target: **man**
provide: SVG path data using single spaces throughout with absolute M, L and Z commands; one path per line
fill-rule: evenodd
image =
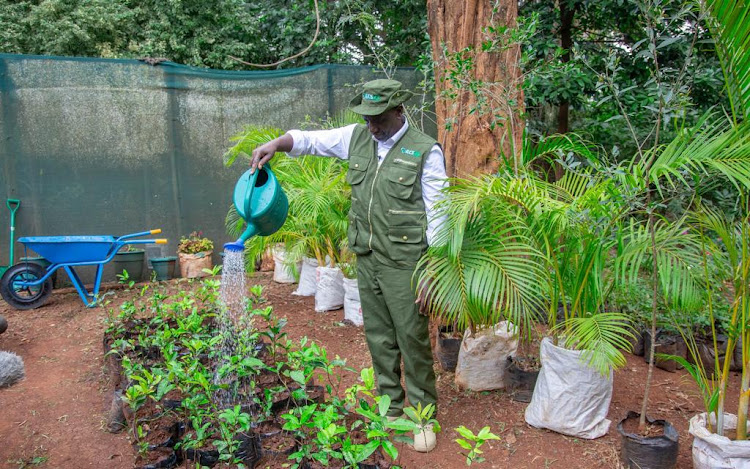
M 432 355 L 428 331 L 428 318 L 420 313 L 416 300 L 413 278 L 417 262 L 432 240 L 440 220 L 434 217 L 434 205 L 442 195 L 440 191 L 447 183 L 442 150 L 434 139 L 408 125 L 402 104 L 412 96 L 398 81 L 381 79 L 366 83 L 361 94 L 351 100 L 351 110 L 363 116 L 366 123 L 329 130 L 307 132 L 292 130 L 280 137 L 255 149 L 252 156 L 252 168 L 262 167 L 276 152 L 283 151 L 292 156 L 308 154 L 349 159 L 349 169 L 345 178 L 352 188 L 352 202 L 349 217 L 348 241 L 350 249 L 357 254 L 358 281 L 366 336 L 377 380 L 379 393 L 391 397 L 390 417 L 401 416 L 404 403 L 404 390 L 400 383 L 402 357 L 409 404 L 435 405 L 437 399 Z M 416 435 L 414 449 L 427 453 L 436 446 L 435 435 L 431 427 Z

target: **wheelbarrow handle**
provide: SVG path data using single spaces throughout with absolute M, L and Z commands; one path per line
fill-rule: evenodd
M 129 239 L 148 235 L 161 233 L 161 229 L 156 229 L 152 230 L 141 232 L 125 235 L 120 237 L 115 240 L 117 241 L 123 241 Z
M 123 242 L 119 243 L 123 245 L 128 244 L 166 244 L 168 243 L 168 239 L 164 238 L 159 238 L 159 239 L 137 240 L 126 240 Z

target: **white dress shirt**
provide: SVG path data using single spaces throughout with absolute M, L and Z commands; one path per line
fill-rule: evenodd
M 346 160 L 349 156 L 348 154 L 350 143 L 356 124 L 329 130 L 311 131 L 291 130 L 287 133 L 292 136 L 294 144 L 288 155 L 294 157 L 308 154 L 320 156 L 334 157 Z M 426 212 L 428 224 L 426 234 L 428 245 L 432 244 L 436 230 L 444 220 L 443 216 L 437 217 L 434 208 L 436 203 L 445 196 L 440 190 L 447 186 L 446 173 L 443 154 L 440 146 L 436 144 L 431 149 L 424 164 L 421 178 L 422 194 Z M 403 126 L 389 139 L 382 141 L 373 138 L 377 143 L 378 164 L 381 164 L 388 152 L 406 132 L 409 126 L 406 120 Z

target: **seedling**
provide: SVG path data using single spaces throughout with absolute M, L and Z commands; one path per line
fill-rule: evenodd
M 468 467 L 473 463 L 480 463 L 485 461 L 485 458 L 478 456 L 483 453 L 479 448 L 485 443 L 490 440 L 499 440 L 500 437 L 490 432 L 490 427 L 486 426 L 480 430 L 478 434 L 475 434 L 464 426 L 461 426 L 455 429 L 463 438 L 459 438 L 455 440 L 462 448 L 468 451 L 468 453 L 458 452 L 466 457 L 466 463 Z

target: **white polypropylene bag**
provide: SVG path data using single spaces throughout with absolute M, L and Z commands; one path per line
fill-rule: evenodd
M 690 419 L 689 433 L 694 437 L 692 449 L 693 461 L 693 468 L 698 469 L 730 468 L 737 469 L 750 469 L 750 441 L 737 441 L 708 431 L 706 423 L 706 413 L 701 413 Z M 724 420 L 725 430 L 735 430 L 737 426 L 736 415 L 724 413 Z
M 317 280 L 316 269 L 318 266 L 317 260 L 313 258 L 304 258 L 302 262 L 298 287 L 296 291 L 292 294 L 300 296 L 314 296 L 317 289 Z
M 336 267 L 317 267 L 316 271 L 317 279 L 317 289 L 315 293 L 315 312 L 322 312 L 340 309 L 344 304 L 343 274 L 340 268 Z
M 350 321 L 357 326 L 363 326 L 363 319 L 357 279 L 352 279 L 344 278 L 343 283 L 345 295 L 344 298 L 344 319 Z
M 525 412 L 525 421 L 536 428 L 545 428 L 563 434 L 586 439 L 593 439 L 606 435 L 611 422 L 606 418 L 612 396 L 612 370 L 608 376 L 604 376 L 581 359 L 582 352 L 555 346 L 548 337 L 541 342 L 540 351 L 541 369 L 539 373 L 531 401 Z
M 504 388 L 504 378 L 506 363 L 508 356 L 515 356 L 518 344 L 518 337 L 516 328 L 506 321 L 502 321 L 491 328 L 482 329 L 477 332 L 476 336 L 472 336 L 470 328 L 465 331 L 462 343 L 459 351 L 458 360 L 455 372 L 455 382 L 458 387 L 475 391 L 481 391 L 499 389 Z
M 278 283 L 294 283 L 297 281 L 295 277 L 294 266 L 286 261 L 286 252 L 282 249 L 275 248 L 273 251 L 274 269 L 273 280 Z M 297 271 L 299 271 L 301 264 L 301 262 L 297 264 Z

